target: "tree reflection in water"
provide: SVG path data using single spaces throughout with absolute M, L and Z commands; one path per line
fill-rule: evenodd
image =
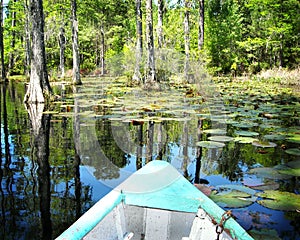
M 105 104 L 93 105 L 100 97 L 95 100 L 95 95 L 85 95 L 81 86 L 75 97 L 70 100 L 66 94 L 63 102 L 50 109 L 60 114 L 46 114 L 36 117 L 31 116 L 23 107 L 23 85 L 10 83 L 7 87 L 9 92 L 1 84 L 1 101 L 0 108 L 1 112 L 0 129 L 1 136 L 0 189 L 0 236 L 6 239 L 48 239 L 57 236 L 70 225 L 93 204 L 119 182 L 146 164 L 147 159 L 161 159 L 169 162 L 186 176 L 194 183 L 208 183 L 212 186 L 231 182 L 242 184 L 241 176 L 246 177 L 245 166 L 252 166 L 255 162 L 274 164 L 281 159 L 276 154 L 280 149 L 271 153 L 263 155 L 254 151 L 252 144 L 244 144 L 232 141 L 222 149 L 210 149 L 198 147 L 196 142 L 207 140 L 212 134 L 205 131 L 212 128 L 212 120 L 207 117 L 187 113 L 187 118 L 174 119 L 171 111 L 167 113 L 158 112 L 159 117 L 150 118 L 150 112 L 140 112 L 135 116 L 140 121 L 132 121 L 132 113 L 121 112 L 128 118 L 110 119 L 113 113 L 111 108 Z M 286 190 L 293 191 L 299 188 L 299 182 L 295 177 L 280 183 L 280 187 Z M 286 230 L 292 232 L 291 227 L 297 226 L 297 217 L 293 215 L 286 217 L 281 215 L 280 223 L 284 222 L 290 228 Z M 225 129 L 230 132 L 235 131 L 231 125 L 226 125 Z M 253 224 L 254 218 L 249 217 L 249 225 Z M 250 210 L 256 212 L 257 204 Z M 28 121 L 28 116 L 30 116 L 32 127 Z M 104 191 L 102 182 L 107 185 Z M 39 112 L 35 109 L 29 111 L 34 112 Z M 268 226 L 263 221 L 262 226 Z M 86 112 L 93 112 L 89 116 Z M 272 216 L 273 221 L 278 221 Z
M 50 192 L 50 176 L 49 153 L 49 137 L 50 123 L 51 115 L 47 114 L 43 114 L 44 108 L 44 104 L 30 104 L 26 106 L 31 122 L 31 129 L 33 141 L 32 151 L 33 153 L 32 159 L 34 159 L 38 164 L 38 188 L 39 200 L 41 219 L 41 225 L 42 229 L 41 234 L 41 239 L 46 239 L 44 240 L 52 239 L 52 226 L 50 208 L 51 195 Z
M 70 119 L 65 117 L 53 118 L 52 114 L 43 114 L 44 108 L 43 104 L 33 105 L 28 105 L 26 110 L 23 104 L 24 86 L 11 81 L 8 85 L 1 84 L 0 107 L 1 160 L 0 165 L 0 239 L 53 239 L 69 226 L 85 211 L 90 208 L 93 203 L 91 199 L 92 195 L 91 186 L 80 183 L 80 157 L 76 154 L 72 138 L 73 130 Z

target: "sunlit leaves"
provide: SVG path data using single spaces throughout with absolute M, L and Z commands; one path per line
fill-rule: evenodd
M 279 210 L 291 211 L 295 211 L 300 209 L 300 195 L 298 195 L 294 193 L 278 191 L 270 190 L 266 190 L 266 191 L 259 193 L 255 194 L 258 196 L 264 199 L 258 201 L 258 203 L 269 208 Z
M 268 148 L 276 147 L 278 145 L 275 143 L 271 142 L 255 141 L 251 143 L 253 144 L 252 145 L 257 147 Z
M 225 146 L 225 144 L 220 142 L 208 141 L 199 141 L 201 142 L 197 142 L 196 145 L 197 146 L 198 146 L 210 149 L 219 148 L 221 148 Z

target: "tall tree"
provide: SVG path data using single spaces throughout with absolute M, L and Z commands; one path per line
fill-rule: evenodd
M 151 84 L 151 83 L 156 81 L 155 66 L 155 56 L 153 31 L 153 15 L 152 0 L 146 0 L 146 32 L 147 52 L 147 67 L 146 80 L 146 84 Z
M 60 55 L 60 63 L 59 67 L 61 76 L 61 78 L 64 78 L 65 74 L 65 57 L 66 41 L 65 30 L 63 24 L 60 28 L 59 37 Z
M 190 59 L 190 18 L 190 12 L 191 0 L 185 0 L 184 3 L 184 36 L 185 54 L 185 59 L 184 70 L 184 74 L 187 81 L 189 77 Z
M 73 58 L 73 84 L 78 85 L 82 84 L 80 76 L 80 61 L 79 57 L 78 38 L 78 30 L 77 11 L 77 4 L 76 0 L 71 0 L 71 4 L 72 20 L 72 38 Z
M 100 28 L 100 37 L 101 35 L 100 40 L 100 61 L 101 71 L 101 75 L 104 75 L 105 71 L 105 35 L 103 23 Z
M 204 0 L 199 0 L 199 24 L 198 41 L 198 50 L 201 50 L 203 46 L 204 42 Z
M 16 25 L 16 9 L 14 9 L 15 7 L 16 0 L 13 0 L 13 9 L 11 13 L 11 42 L 10 44 L 11 50 L 9 54 L 9 59 L 8 68 L 9 72 L 13 69 L 14 63 L 14 52 L 16 39 L 15 38 L 16 33 L 15 29 Z
M 136 56 L 135 71 L 133 76 L 133 80 L 138 81 L 142 80 L 141 79 L 141 76 L 140 69 L 143 52 L 143 48 L 142 29 L 142 17 L 141 0 L 136 0 Z
M 163 18 L 164 4 L 165 4 L 164 0 L 158 0 L 158 18 L 157 27 L 158 43 L 158 48 L 160 48 L 161 49 L 163 45 Z
M 6 78 L 5 66 L 4 61 L 4 48 L 3 31 L 3 7 L 4 5 L 3 0 L 1 0 L 0 5 L 1 3 L 0 8 L 0 22 L 1 20 L 0 25 L 0 47 L 1 63 L 1 77 L 4 81 Z
M 65 2 L 64 0 L 58 5 L 59 19 L 60 17 L 59 24 L 60 26 L 58 36 L 59 34 L 59 53 L 60 59 L 59 63 L 60 77 L 63 78 L 65 77 L 65 55 L 67 40 L 65 28 L 66 24 L 65 22 L 65 18 L 66 10 L 64 6 L 65 6 Z
M 53 93 L 49 83 L 47 70 L 46 65 L 46 59 L 44 39 L 44 23 L 43 4 L 42 0 L 30 0 L 30 17 L 32 25 L 32 56 L 31 65 L 30 80 L 26 94 L 24 98 L 24 102 L 29 103 L 41 103 L 45 102 L 45 98 L 49 97 Z
M 31 37 L 30 24 L 30 12 L 29 7 L 28 0 L 25 0 L 24 3 L 25 21 L 25 59 L 25 70 L 24 68 L 25 75 L 29 77 L 30 75 L 31 56 L 31 46 L 30 41 Z

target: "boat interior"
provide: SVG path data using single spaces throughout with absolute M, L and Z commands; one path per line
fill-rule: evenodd
M 83 238 L 90 240 L 96 239 L 111 240 L 158 240 L 174 240 L 215 239 L 216 237 L 216 231 L 215 233 L 216 226 L 212 224 L 207 215 L 204 215 L 198 211 L 198 214 L 193 213 L 182 212 L 151 208 L 128 205 L 123 203 L 120 203 L 92 230 Z M 219 239 L 233 239 L 225 232 L 223 232 Z M 203 215 L 199 218 L 199 214 Z

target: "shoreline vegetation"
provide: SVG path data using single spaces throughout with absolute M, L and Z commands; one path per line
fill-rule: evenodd
M 300 96 L 300 67 L 292 70 L 281 68 L 277 68 L 265 70 L 262 71 L 257 74 L 252 75 L 248 74 L 244 74 L 243 76 L 232 76 L 228 75 L 211 77 L 213 80 L 219 82 L 223 80 L 238 81 L 254 81 L 264 82 L 267 84 L 278 84 L 282 86 L 292 87 L 296 89 L 296 93 L 297 91 Z M 54 76 L 50 76 L 50 85 L 68 84 L 72 84 L 72 74 L 66 74 L 64 78 L 58 78 L 56 73 Z M 86 71 L 81 72 L 82 77 L 104 77 L 107 75 L 101 75 L 98 69 L 90 72 Z M 13 75 L 8 78 L 10 80 L 15 80 L 27 82 L 28 78 L 23 75 Z M 128 81 L 123 84 L 132 85 L 132 82 L 129 78 Z M 127 76 L 118 76 L 114 78 L 118 79 Z M 201 83 L 201 80 L 198 80 L 197 84 Z M 166 82 L 161 82 L 164 84 Z

